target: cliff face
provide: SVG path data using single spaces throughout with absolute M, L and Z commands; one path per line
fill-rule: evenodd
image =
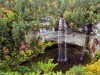
M 100 50 L 100 23 L 97 24 L 92 27 L 92 31 L 93 31 L 89 36 L 84 34 L 84 33 L 69 31 L 66 32 L 68 33 L 63 33 L 61 36 L 61 37 L 61 41 L 64 42 L 72 44 L 83 47 L 86 46 L 87 48 L 86 44 L 87 46 L 86 42 L 87 44 L 87 36 L 89 39 L 88 44 L 89 46 L 88 47 L 90 51 L 93 55 L 98 51 Z M 41 28 L 42 32 L 41 31 L 38 33 L 34 35 L 34 34 L 31 35 L 30 32 L 29 32 L 28 36 L 30 36 L 30 35 L 32 36 L 31 37 L 36 36 L 38 39 L 38 37 L 42 38 L 42 41 L 45 42 L 45 40 L 50 41 L 54 41 L 58 42 L 58 36 L 59 36 L 61 35 L 59 35 L 58 34 L 58 31 L 55 31 L 54 28 L 50 30 L 49 30 L 45 28 L 46 29 L 42 29 Z M 66 39 L 65 37 L 66 35 Z
M 54 41 L 58 42 L 58 36 L 62 36 L 60 37 L 62 42 L 64 42 L 77 45 L 79 46 L 83 46 L 82 47 L 86 44 L 86 35 L 82 33 L 74 32 L 68 32 L 64 34 L 64 32 L 62 35 L 58 35 L 58 31 L 47 31 L 43 33 L 39 33 L 39 37 L 40 37 L 44 40 L 50 41 Z M 66 39 L 65 37 L 66 35 Z
M 99 51 L 100 51 L 100 22 L 98 23 L 92 27 L 93 32 L 92 33 L 94 34 L 90 35 L 89 44 L 89 48 L 94 58 L 94 55 Z

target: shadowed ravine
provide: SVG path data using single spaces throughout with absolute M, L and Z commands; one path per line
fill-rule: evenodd
M 83 59 L 84 60 L 80 60 L 80 59 L 82 55 L 82 50 L 81 52 L 82 48 L 82 47 L 76 45 L 68 44 L 67 43 L 68 48 L 67 46 L 68 54 L 68 60 L 65 62 L 58 62 L 57 58 L 58 60 L 58 46 L 56 43 L 55 45 L 48 47 L 45 49 L 45 53 L 43 54 L 39 54 L 36 58 L 35 56 L 32 60 L 25 62 L 24 61 L 24 65 L 26 65 L 30 63 L 31 62 L 45 61 L 45 62 L 49 60 L 47 59 L 53 58 L 54 59 L 53 63 L 58 63 L 58 65 L 52 70 L 56 72 L 57 71 L 62 71 L 64 74 L 65 72 L 66 71 L 72 67 L 72 66 L 81 64 L 84 65 L 90 62 L 90 57 L 87 52 L 86 54 L 85 52 Z

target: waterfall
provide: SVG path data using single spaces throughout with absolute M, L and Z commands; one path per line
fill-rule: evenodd
M 86 34 L 86 38 L 85 38 L 87 41 L 88 29 L 88 25 L 87 22 L 84 26 L 84 33 Z M 86 51 L 86 46 L 83 46 L 82 52 L 82 56 L 81 56 L 80 60 L 83 60 L 84 56 L 84 52 Z M 86 43 L 87 43 L 87 42 L 86 41 Z
M 67 61 L 68 57 L 67 59 L 67 46 L 66 42 L 67 34 L 67 24 L 66 24 L 64 19 L 62 18 L 61 17 L 59 21 L 58 32 L 58 61 L 63 61 L 63 62 Z M 64 41 L 61 40 L 65 39 L 64 40 Z

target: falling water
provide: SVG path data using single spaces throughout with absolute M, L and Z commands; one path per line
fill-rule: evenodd
M 67 26 L 64 19 L 62 18 L 61 17 L 59 21 L 58 32 L 58 61 L 63 61 L 63 62 L 67 61 L 67 46 L 65 42 L 63 42 L 66 41 L 67 33 Z M 64 38 L 64 41 L 62 41 L 63 40 Z
M 88 26 L 87 22 L 84 26 L 84 32 L 87 36 L 88 32 L 88 29 L 87 24 Z M 82 50 L 82 55 L 80 59 L 81 60 L 83 60 L 84 56 L 84 52 L 86 51 L 86 46 L 84 46 Z M 87 37 L 86 35 L 86 39 L 87 41 Z

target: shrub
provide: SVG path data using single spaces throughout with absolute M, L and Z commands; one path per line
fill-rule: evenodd
M 99 50 L 96 54 L 96 59 L 100 59 L 100 52 Z
M 56 63 L 57 64 L 52 63 L 53 61 L 53 59 L 49 59 L 47 63 L 39 62 L 38 62 L 32 66 L 33 71 L 39 73 L 37 72 L 42 73 L 48 73 L 53 70 L 53 68 L 58 64 Z
M 66 72 L 66 75 L 87 75 L 83 67 L 84 66 L 82 66 L 78 65 L 80 66 L 75 66 L 70 69 L 70 70 Z
M 86 70 L 86 71 L 88 75 L 99 75 L 100 73 L 100 60 L 97 60 L 99 61 L 92 63 L 94 64 L 90 64 L 86 65 L 87 66 L 83 68 Z

